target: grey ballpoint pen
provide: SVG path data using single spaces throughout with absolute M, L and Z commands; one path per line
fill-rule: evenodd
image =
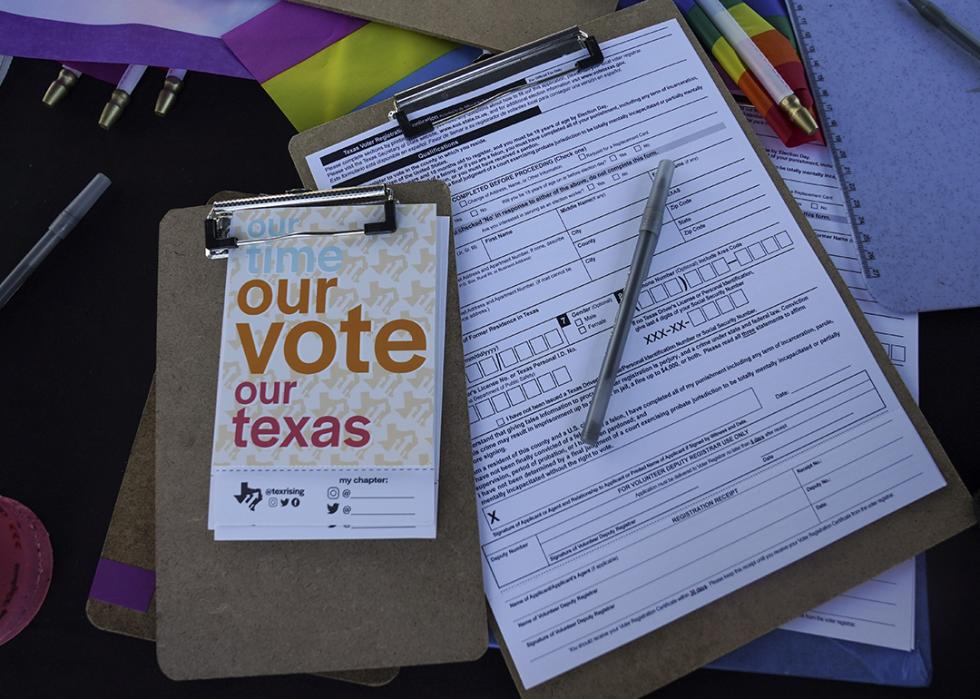
M 637 243 L 623 295 L 582 432 L 582 441 L 590 445 L 596 444 L 601 433 L 609 400 L 613 390 L 641 288 L 648 274 L 650 265 L 660 236 L 667 197 L 674 170 L 674 162 L 663 159 L 659 164 L 640 224 Z
M 980 60 L 980 40 L 971 34 L 967 30 L 952 19 L 937 6 L 927 0 L 909 0 L 910 4 L 927 20 L 948 36 L 976 59 Z
M 56 217 L 46 232 L 10 273 L 0 284 L 0 308 L 3 307 L 60 241 L 66 237 L 94 204 L 109 185 L 111 180 L 103 174 L 98 172 L 80 193 L 71 201 L 66 209 Z

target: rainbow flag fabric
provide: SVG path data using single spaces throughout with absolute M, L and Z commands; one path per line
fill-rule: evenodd
M 280 2 L 221 36 L 230 50 L 264 88 L 297 130 L 307 129 L 335 118 L 378 99 L 393 88 L 402 89 L 466 65 L 479 57 L 481 50 L 398 28 L 287 2 Z
M 722 3 L 770 61 L 800 100 L 816 116 L 814 102 L 796 46 L 794 33 L 782 0 L 721 0 Z M 824 143 L 821 130 L 809 136 L 792 124 L 746 67 L 732 47 L 694 0 L 674 0 L 698 38 L 726 73 L 764 117 L 785 145 L 790 147 L 813 142 Z

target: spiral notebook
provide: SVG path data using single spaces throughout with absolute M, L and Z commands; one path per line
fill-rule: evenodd
M 829 138 L 852 217 L 868 291 L 882 304 L 896 311 L 914 312 L 980 305 L 980 274 L 976 273 L 980 250 L 980 228 L 974 208 L 980 197 L 977 163 L 980 158 L 980 64 L 904 1 L 852 0 L 790 0 L 787 5 L 799 39 L 800 52 L 815 90 L 815 99 Z M 974 0 L 943 0 L 940 4 L 949 16 L 975 33 L 980 32 L 980 4 Z

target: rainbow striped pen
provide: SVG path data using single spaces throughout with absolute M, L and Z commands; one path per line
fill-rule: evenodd
M 696 0 L 697 4 L 701 7 L 770 96 L 788 116 L 792 122 L 808 135 L 815 133 L 819 128 L 812 114 L 800 102 L 798 98 L 776 69 L 719 0 Z

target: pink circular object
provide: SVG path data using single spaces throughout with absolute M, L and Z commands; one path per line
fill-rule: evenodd
M 25 506 L 12 499 L 0 497 L 0 646 L 10 640 L 23 630 L 37 613 L 47 593 L 51 580 L 52 562 L 52 551 L 48 534 L 37 516 Z

